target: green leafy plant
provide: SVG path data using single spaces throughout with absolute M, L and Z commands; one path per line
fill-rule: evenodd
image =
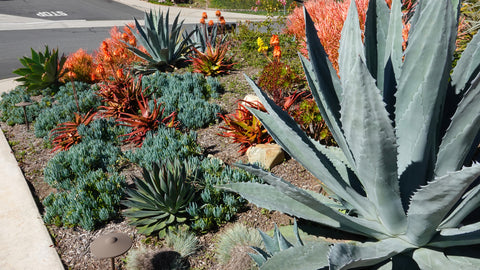
M 223 224 L 233 219 L 236 213 L 242 209 L 246 202 L 243 198 L 235 194 L 223 190 L 219 190 L 216 186 L 229 182 L 260 182 L 258 178 L 242 170 L 225 165 L 220 160 L 207 158 L 201 161 L 199 166 L 201 174 L 196 183 L 199 195 L 199 199 L 195 202 L 192 202 L 186 210 L 192 218 L 192 222 L 190 226 L 193 230 L 200 232 L 205 232 L 217 228 L 221 224 Z
M 173 24 L 169 25 L 169 9 L 165 15 L 165 20 L 163 12 L 159 14 L 153 13 L 150 9 L 149 13 L 145 12 L 145 25 L 143 28 L 135 18 L 135 29 L 130 28 L 135 36 L 139 44 L 143 46 L 147 52 L 146 53 L 135 47 L 128 47 L 129 50 L 148 62 L 145 72 L 152 72 L 152 70 L 166 71 L 171 70 L 179 65 L 186 57 L 190 50 L 189 43 L 194 31 L 182 35 L 183 31 L 183 21 L 178 22 L 179 14 L 175 17 Z
M 37 52 L 31 48 L 31 58 L 25 56 L 19 60 L 24 67 L 18 69 L 12 72 L 22 77 L 15 80 L 22 83 L 22 85 L 26 87 L 27 91 L 33 92 L 44 89 L 48 87 L 53 87 L 55 90 L 61 84 L 60 79 L 65 72 L 63 66 L 67 58 L 63 55 L 59 57 L 57 49 L 50 50 L 47 45 L 44 52 Z
M 158 164 L 152 164 L 152 170 L 143 169 L 143 179 L 135 177 L 136 189 L 131 189 L 127 190 L 128 198 L 122 203 L 128 208 L 124 211 L 124 215 L 129 219 L 129 223 L 137 227 L 138 232 L 147 235 L 157 233 L 162 237 L 169 228 L 187 221 L 188 217 L 186 210 L 188 204 L 195 199 L 195 188 L 192 184 L 196 179 L 197 175 L 196 168 L 187 162 L 176 159 Z
M 300 126 L 305 133 L 312 138 L 318 141 L 324 145 L 331 146 L 336 145 L 336 143 L 324 120 L 321 115 L 318 107 L 313 98 L 305 98 L 296 105 L 291 109 L 290 114 Z
M 269 93 L 273 96 L 284 96 L 292 93 L 294 89 L 301 88 L 303 82 L 298 74 L 288 65 L 283 62 L 278 60 L 270 62 L 263 68 L 260 74 L 258 81 L 258 85 L 265 91 Z
M 264 107 L 261 103 L 255 102 L 240 101 L 237 105 L 236 113 L 223 115 L 219 114 L 220 117 L 224 120 L 225 124 L 219 128 L 226 130 L 218 134 L 220 136 L 233 138 L 233 143 L 240 143 L 240 153 L 244 154 L 250 146 L 257 144 L 269 143 L 273 141 L 272 137 L 268 133 L 261 123 L 241 102 L 248 104 L 248 107 L 254 108 L 265 111 Z
M 480 175 L 480 164 L 471 164 L 472 153 L 477 149 L 480 126 L 479 107 L 480 34 L 474 37 L 451 73 L 457 30 L 458 2 L 425 0 L 418 2 L 413 18 L 406 52 L 402 50 L 402 14 L 400 1 L 392 1 L 391 12 L 383 0 L 370 1 L 363 44 L 356 5 L 353 0 L 342 33 L 339 57 L 339 78 L 319 40 L 312 19 L 305 13 L 307 43 L 309 59 L 301 57 L 312 93 L 325 120 L 339 147 L 325 147 L 309 138 L 288 115 L 277 106 L 248 78 L 250 84 L 265 106 L 267 113 L 251 109 L 267 128 L 278 144 L 328 187 L 336 199 L 298 188 L 280 178 L 253 166 L 237 165 L 261 177 L 268 185 L 245 183 L 222 185 L 226 189 L 238 192 L 245 198 L 261 207 L 280 211 L 330 227 L 365 237 L 365 242 L 354 241 L 330 244 L 321 241 L 289 248 L 271 257 L 262 265 L 262 269 L 317 269 L 321 268 L 340 269 L 367 267 L 371 269 L 445 269 L 459 268 L 472 269 L 478 267 L 479 221 L 472 213 L 478 210 L 478 197 L 480 189 L 476 180 Z
M 28 121 L 31 123 L 35 120 L 42 110 L 46 109 L 52 106 L 53 99 L 49 96 L 42 97 L 42 98 L 39 102 L 35 102 L 30 95 L 25 92 L 25 87 L 21 86 L 17 86 L 16 88 L 8 92 L 2 93 L 0 101 L 0 120 L 4 122 L 8 125 L 12 126 L 16 124 L 25 124 L 25 118 L 23 108 L 15 106 L 15 104 L 26 101 L 32 103 L 32 105 L 25 107 L 25 109 Z

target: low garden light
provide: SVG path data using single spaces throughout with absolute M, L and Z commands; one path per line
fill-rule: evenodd
M 16 107 L 21 107 L 23 108 L 24 116 L 25 121 L 27 130 L 29 130 L 29 124 L 27 115 L 26 111 L 26 107 L 31 105 L 34 103 L 28 102 L 24 102 L 26 101 L 15 104 Z
M 115 269 L 114 258 L 119 256 L 125 253 L 130 249 L 132 245 L 132 241 L 130 237 L 126 234 L 122 233 L 108 233 L 110 234 L 103 235 L 99 237 L 90 244 L 90 250 L 92 254 L 96 257 L 101 259 L 104 258 L 111 258 L 111 269 L 113 270 Z

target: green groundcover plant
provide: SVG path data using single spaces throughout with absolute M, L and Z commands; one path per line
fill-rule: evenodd
M 353 241 L 337 243 L 315 242 L 289 248 L 277 253 L 265 262 L 260 269 L 479 269 L 480 221 L 474 214 L 478 211 L 480 199 L 480 186 L 476 180 L 480 175 L 480 164 L 471 161 L 472 154 L 477 149 L 480 125 L 480 35 L 475 35 L 452 71 L 452 65 L 458 22 L 459 1 L 451 0 L 440 1 L 428 0 L 418 1 L 412 20 L 407 49 L 402 51 L 401 0 L 392 1 L 391 11 L 383 0 L 370 0 L 363 42 L 355 2 L 352 1 L 342 33 L 339 55 L 339 77 L 333 68 L 318 38 L 310 16 L 306 13 L 306 31 L 309 59 L 301 58 L 312 94 L 339 147 L 326 147 L 309 138 L 290 117 L 270 100 L 252 80 L 248 80 L 268 112 L 250 109 L 260 119 L 277 143 L 330 189 L 332 198 L 298 188 L 278 177 L 255 166 L 237 165 L 261 177 L 267 184 L 245 183 L 226 184 L 222 187 L 239 193 L 251 202 L 268 209 L 273 209 L 346 232 L 365 237 L 366 241 Z

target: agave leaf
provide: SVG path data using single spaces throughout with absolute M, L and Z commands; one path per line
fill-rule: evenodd
M 330 251 L 328 258 L 330 269 L 334 270 L 339 269 L 347 269 L 361 267 L 372 266 L 388 259 L 395 255 L 414 248 L 414 246 L 409 243 L 398 238 L 390 238 L 376 242 L 356 243 L 344 243 L 334 244 Z
M 468 89 L 471 82 L 477 75 L 480 71 L 480 34 L 477 33 L 469 43 L 466 48 L 461 57 L 458 61 L 451 76 L 452 84 L 455 88 L 455 94 L 462 94 Z
M 464 219 L 466 217 L 472 212 L 480 206 L 480 185 L 477 185 L 463 196 L 463 200 L 461 202 L 449 216 L 439 225 L 439 229 L 452 228 L 457 227 Z
M 140 44 L 142 46 L 150 53 L 153 58 L 158 58 L 158 55 L 156 55 L 156 51 L 151 45 L 148 41 L 149 40 L 146 33 L 145 32 L 142 27 L 137 20 L 137 19 L 134 18 L 135 24 L 135 28 L 133 29 L 129 26 L 128 25 L 129 28 L 136 38 L 136 39 Z M 148 17 L 145 13 L 145 24 L 147 24 L 149 20 L 148 21 Z
M 355 1 L 351 1 L 350 6 L 348 10 L 347 16 L 342 29 L 339 50 L 338 49 L 339 55 L 338 59 L 339 69 L 339 73 L 340 79 L 342 83 L 342 87 L 345 92 L 345 80 L 350 77 L 349 75 L 358 57 L 360 57 L 364 63 L 365 61 L 364 48 L 362 40 L 362 35 L 359 20 L 358 13 Z
M 258 254 L 250 253 L 247 254 L 255 261 L 255 263 L 259 266 L 261 266 L 268 260 L 266 259 L 270 257 L 270 255 L 268 254 L 263 250 L 257 247 L 251 246 L 251 248 L 255 250 Z
M 252 108 L 248 108 L 262 123 L 272 136 L 277 143 L 288 153 L 299 162 L 316 177 L 326 184 L 335 194 L 349 202 L 365 217 L 375 219 L 376 215 L 373 211 L 372 204 L 348 185 L 341 177 L 333 165 L 327 157 L 317 150 L 315 146 L 311 144 L 311 139 L 306 135 L 289 115 L 279 107 L 260 90 L 256 84 L 247 77 L 248 81 L 269 113 L 266 113 Z M 281 137 L 276 135 L 281 133 Z
M 436 175 L 443 175 L 450 171 L 454 171 L 460 169 L 464 163 L 468 155 L 472 150 L 472 146 L 475 150 L 477 147 L 475 140 L 480 130 L 480 73 L 471 83 L 471 85 L 463 98 L 460 102 L 448 128 L 440 146 L 435 172 Z
M 370 0 L 366 16 L 365 29 L 365 53 L 366 63 L 372 76 L 377 80 L 377 87 L 382 90 L 383 90 L 385 59 L 384 60 L 389 23 L 390 11 L 384 0 Z
M 460 171 L 452 172 L 440 177 L 435 178 L 435 180 L 430 182 L 419 190 L 413 195 L 409 209 L 407 214 L 408 218 L 408 226 L 406 236 L 411 243 L 421 246 L 426 245 L 436 232 L 436 229 L 445 217 L 458 201 L 469 186 L 480 174 L 480 164 L 475 164 L 471 167 L 465 167 Z
M 405 231 L 406 219 L 401 202 L 397 177 L 396 140 L 393 128 L 389 117 L 384 105 L 380 92 L 377 88 L 374 80 L 360 57 L 356 57 L 357 62 L 351 62 L 348 79 L 344 81 L 344 95 L 341 106 L 342 122 L 345 135 L 355 160 L 357 174 L 364 187 L 368 197 L 374 204 L 382 222 L 391 234 L 399 234 Z
M 435 236 L 429 243 L 428 246 L 444 248 L 446 247 L 467 246 L 475 245 L 480 244 L 480 222 L 475 223 L 467 225 L 456 228 L 450 228 L 444 229 L 440 231 L 439 235 Z
M 267 209 L 279 211 L 336 228 L 340 225 L 344 231 L 356 231 L 356 233 L 381 239 L 386 237 L 378 223 L 359 218 L 351 217 L 346 215 L 323 204 L 306 192 L 282 180 L 269 182 L 276 185 L 274 186 L 250 183 L 234 183 L 221 186 L 220 187 L 239 193 L 242 197 L 259 206 Z M 265 198 L 265 194 L 271 194 L 270 198 Z M 262 176 L 263 179 L 268 182 L 267 177 Z M 254 171 L 246 170 L 252 173 Z
M 168 216 L 169 214 L 163 211 L 153 211 L 135 210 L 137 211 L 132 211 L 128 213 L 128 217 L 133 218 L 153 218 L 151 217 L 160 218 L 164 218 Z
M 415 25 L 416 29 L 409 37 L 409 44 L 405 53 L 405 60 L 403 65 L 396 98 L 396 108 L 395 115 L 398 141 L 398 163 L 401 186 L 401 193 L 405 203 L 416 188 L 424 184 L 433 177 L 433 170 L 435 160 L 432 156 L 438 146 L 439 139 L 437 132 L 441 111 L 447 88 L 454 44 L 454 38 L 456 34 L 456 18 L 450 1 L 437 1 L 429 0 L 423 2 L 422 11 Z M 429 41 L 429 46 L 425 46 L 425 40 Z
M 384 68 L 389 60 L 393 63 L 392 64 L 393 69 L 397 82 L 401 73 L 402 65 L 402 56 L 403 58 L 402 45 L 403 41 L 402 34 L 403 25 L 402 18 L 402 4 L 400 0 L 393 0 L 392 2 L 391 13 L 389 19 L 387 36 L 385 44 L 385 49 L 383 59 L 383 66 Z
M 312 20 L 305 8 L 304 9 L 306 27 L 305 25 L 308 52 L 311 63 L 302 56 L 300 56 L 305 73 L 313 96 L 318 106 L 319 110 L 334 138 L 347 157 L 352 166 L 354 162 L 342 132 L 340 121 L 340 101 L 342 94 L 342 90 L 339 79 L 318 37 L 316 29 Z
M 412 257 L 417 263 L 421 270 L 422 269 L 461 269 L 463 270 L 474 269 L 476 268 L 471 268 L 467 265 L 460 265 L 458 261 L 453 261 L 448 258 L 443 252 L 425 248 L 421 248 L 414 250 Z
M 312 269 L 322 269 L 328 266 L 328 260 L 326 255 L 328 252 L 330 243 L 321 241 L 313 242 L 307 243 L 303 246 L 295 246 L 279 252 L 264 262 L 260 269 L 263 270 L 281 270 L 300 269 L 305 270 Z

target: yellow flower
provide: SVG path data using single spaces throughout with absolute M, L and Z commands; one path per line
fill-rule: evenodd
M 257 44 L 259 48 L 258 47 L 258 52 L 262 53 L 268 51 L 268 47 L 259 36 L 257 39 Z

